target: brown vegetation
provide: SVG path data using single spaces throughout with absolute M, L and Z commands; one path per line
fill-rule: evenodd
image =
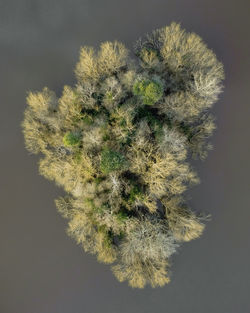
M 56 205 L 61 215 L 69 220 L 68 233 L 87 251 L 97 255 L 98 260 L 105 263 L 117 262 L 111 267 L 119 281 L 127 280 L 130 286 L 142 288 L 148 283 L 153 287 L 162 286 L 170 281 L 168 271 L 170 257 L 181 243 L 197 238 L 202 234 L 204 227 L 201 218 L 185 205 L 184 193 L 189 186 L 198 183 L 199 179 L 188 162 L 188 156 L 205 158 L 210 145 L 207 140 L 214 129 L 213 117 L 208 111 L 216 100 L 222 89 L 221 82 L 224 76 L 222 64 L 218 62 L 215 55 L 196 34 L 185 32 L 177 23 L 157 30 L 135 44 L 135 53 L 139 60 L 137 63 L 131 60 L 127 49 L 119 42 L 106 42 L 101 45 L 99 52 L 90 47 L 81 47 L 80 58 L 75 70 L 77 82 L 74 87 L 65 86 L 62 95 L 58 100 L 55 93 L 46 88 L 39 92 L 30 92 L 27 98 L 27 106 L 22 125 L 27 149 L 34 154 L 42 153 L 43 157 L 39 163 L 40 173 L 66 190 L 67 196 L 56 200 Z

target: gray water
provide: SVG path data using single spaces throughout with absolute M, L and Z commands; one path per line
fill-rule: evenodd
M 249 189 L 250 151 L 249 147 L 250 125 L 249 92 L 250 56 L 250 2 L 242 0 L 235 1 L 225 0 L 107 0 L 60 0 L 0 0 L 0 130 L 0 156 L 1 160 L 0 191 L 1 195 L 0 220 L 0 313 L 187 313 L 250 313 L 250 276 L 249 272 L 250 256 L 250 212 Z M 116 39 L 123 42 L 130 48 L 138 37 L 154 29 L 167 25 L 173 21 L 181 22 L 183 27 L 200 35 L 224 64 L 226 74 L 225 89 L 214 109 L 217 119 L 217 130 L 213 137 L 214 148 L 205 162 L 195 162 L 202 183 L 189 192 L 192 209 L 212 214 L 212 218 L 201 238 L 184 245 L 173 258 L 171 283 L 163 288 L 138 290 L 129 288 L 126 283 L 120 284 L 111 273 L 109 266 L 97 263 L 96 258 L 85 253 L 65 232 L 66 223 L 56 211 L 54 199 L 64 192 L 38 174 L 37 158 L 25 150 L 20 125 L 26 105 L 25 100 L 28 90 L 41 90 L 45 85 L 60 94 L 64 84 L 74 85 L 73 69 L 78 58 L 80 45 L 92 45 L 96 47 L 103 41 Z

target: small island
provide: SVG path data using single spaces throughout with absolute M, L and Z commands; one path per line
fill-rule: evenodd
M 76 81 L 75 87 L 65 86 L 60 98 L 46 86 L 42 91 L 29 92 L 22 126 L 26 147 L 31 153 L 40 154 L 39 169 L 40 174 L 64 188 L 66 195 L 55 200 L 58 210 L 64 218 L 68 219 L 67 231 L 85 251 L 96 255 L 99 261 L 112 264 L 111 269 L 119 281 L 127 281 L 131 287 L 143 288 L 147 283 L 154 287 L 163 286 L 170 281 L 169 272 L 169 261 L 171 256 L 182 243 L 199 237 L 204 229 L 204 215 L 189 208 L 185 200 L 185 190 L 200 181 L 188 160 L 192 158 L 205 158 L 211 146 L 208 139 L 215 128 L 214 118 L 210 111 L 222 89 L 222 81 L 224 77 L 223 65 L 197 34 L 187 32 L 176 23 L 156 30 L 136 42 L 133 55 L 118 41 L 102 43 L 98 52 L 88 45 L 81 48 L 79 61 L 75 67 Z

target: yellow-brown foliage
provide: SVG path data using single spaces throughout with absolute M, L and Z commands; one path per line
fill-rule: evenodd
M 81 49 L 79 62 L 77 64 L 75 72 L 78 79 L 80 83 L 83 83 L 85 79 L 90 80 L 97 81 L 98 79 L 116 72 L 121 68 L 125 66 L 128 55 L 128 51 L 122 43 L 116 42 L 105 42 L 101 44 L 100 50 L 97 55 L 92 47 L 82 47 Z
M 89 253 L 95 254 L 100 262 L 113 263 L 112 270 L 119 281 L 127 281 L 131 287 L 142 288 L 149 283 L 153 287 L 166 285 L 170 280 L 168 270 L 170 257 L 176 250 L 180 243 L 198 238 L 204 230 L 204 220 L 185 205 L 184 192 L 191 186 L 200 181 L 188 161 L 191 156 L 204 158 L 211 147 L 207 140 L 215 128 L 213 116 L 208 112 L 222 90 L 221 82 L 224 76 L 222 65 L 197 34 L 185 32 L 176 22 L 171 25 L 157 30 L 136 43 L 135 52 L 138 62 L 129 58 L 128 51 L 123 44 L 116 41 L 102 43 L 98 52 L 91 47 L 82 47 L 75 71 L 77 81 L 75 87 L 65 86 L 60 98 L 46 87 L 42 91 L 29 92 L 22 126 L 26 147 L 30 152 L 43 155 L 39 162 L 39 173 L 53 181 L 67 192 L 67 196 L 58 198 L 55 202 L 59 212 L 68 220 L 68 234 Z

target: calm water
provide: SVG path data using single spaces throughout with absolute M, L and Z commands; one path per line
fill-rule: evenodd
M 0 81 L 0 144 L 1 169 L 0 182 L 1 203 L 0 210 L 0 313 L 184 313 L 250 313 L 249 291 L 250 287 L 249 265 L 250 261 L 250 230 L 249 181 L 250 159 L 249 138 L 250 132 L 249 75 L 250 21 L 249 16 L 250 2 L 242 0 L 188 0 L 128 0 L 124 1 L 84 0 L 0 0 L 0 66 L 1 70 Z M 85 44 L 97 46 L 103 41 L 116 39 L 125 43 L 129 48 L 140 35 L 167 24 L 173 21 L 181 22 L 183 27 L 199 34 L 214 51 L 225 66 L 226 75 L 225 90 L 214 110 L 217 117 L 217 130 L 213 138 L 214 149 L 206 161 L 195 163 L 202 183 L 189 192 L 193 209 L 213 214 L 202 238 L 184 245 L 177 255 L 173 256 L 172 282 L 164 288 L 135 290 L 117 282 L 108 266 L 97 263 L 96 258 L 86 254 L 65 233 L 65 222 L 55 210 L 54 199 L 64 192 L 39 175 L 37 165 L 38 158 L 31 155 L 25 150 L 20 125 L 23 115 L 27 90 L 39 90 L 45 85 L 55 90 L 59 96 L 64 84 L 74 84 L 73 69 L 77 60 L 80 46 Z

